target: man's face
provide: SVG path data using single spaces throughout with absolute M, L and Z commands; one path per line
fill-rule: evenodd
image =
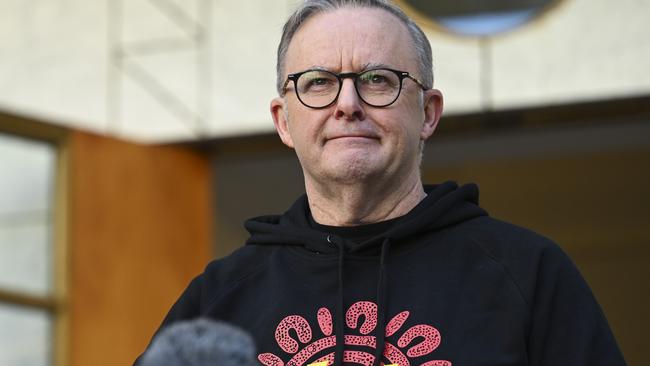
M 275 98 L 271 104 L 271 110 L 278 133 L 285 144 L 295 149 L 307 180 L 324 184 L 335 182 L 346 184 L 375 180 L 397 184 L 403 179 L 419 173 L 420 143 L 433 133 L 442 109 L 442 96 L 437 90 L 424 91 L 411 79 L 404 79 L 402 92 L 394 104 L 383 108 L 372 107 L 362 102 L 356 93 L 352 79 L 345 79 L 337 101 L 325 109 L 312 109 L 299 103 L 291 82 L 285 98 Z M 315 68 L 322 68 L 336 73 L 347 72 L 360 72 L 378 65 L 410 73 L 420 79 L 412 40 L 405 26 L 393 15 L 381 9 L 361 8 L 344 8 L 310 17 L 292 38 L 285 60 L 285 75 Z

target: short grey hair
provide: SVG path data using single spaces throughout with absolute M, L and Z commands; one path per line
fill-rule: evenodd
M 281 39 L 277 53 L 277 78 L 276 87 L 279 94 L 282 95 L 282 89 L 285 81 L 283 77 L 284 75 L 285 58 L 292 38 L 306 20 L 315 15 L 346 7 L 373 8 L 382 9 L 397 17 L 406 27 L 412 39 L 417 58 L 419 78 L 425 87 L 433 88 L 433 79 L 432 52 L 430 44 L 426 36 L 419 26 L 398 7 L 388 0 L 304 0 L 292 14 L 284 25 Z

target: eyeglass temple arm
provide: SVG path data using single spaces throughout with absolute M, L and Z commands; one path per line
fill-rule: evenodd
M 406 77 L 412 80 L 416 83 L 424 90 L 428 90 L 429 88 L 424 85 L 421 81 L 411 75 L 407 72 L 403 72 L 401 76 Z

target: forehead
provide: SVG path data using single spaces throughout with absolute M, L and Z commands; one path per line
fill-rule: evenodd
M 285 62 L 285 72 L 289 73 L 303 70 L 314 67 L 323 67 L 332 71 L 341 72 L 358 71 L 369 65 L 384 65 L 403 70 L 415 72 L 416 58 L 412 39 L 406 27 L 397 17 L 382 9 L 374 8 L 353 8 L 349 7 L 318 14 L 311 17 L 301 26 L 294 36 L 289 46 Z

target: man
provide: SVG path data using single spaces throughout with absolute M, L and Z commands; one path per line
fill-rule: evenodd
M 259 217 L 245 222 L 251 236 L 246 246 L 226 258 L 212 263 L 192 282 L 168 314 L 163 324 L 202 316 L 229 321 L 250 331 L 257 342 L 260 363 L 270 366 L 322 364 L 403 365 L 621 365 L 625 364 L 604 318 L 582 277 L 554 243 L 529 231 L 492 219 L 477 205 L 478 191 L 474 185 L 459 187 L 452 183 L 423 187 L 419 170 L 423 144 L 434 132 L 442 110 L 442 94 L 432 86 L 431 47 L 421 30 L 396 7 L 385 1 L 316 0 L 303 3 L 286 24 L 278 53 L 278 97 L 271 102 L 271 113 L 280 139 L 295 150 L 303 169 L 306 192 L 284 215 Z

